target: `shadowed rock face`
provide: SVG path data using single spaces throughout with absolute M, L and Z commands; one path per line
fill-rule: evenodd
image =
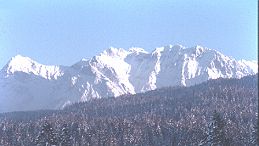
M 168 86 L 190 86 L 212 79 L 221 78 L 240 78 L 244 76 L 256 74 L 257 72 L 258 64 L 254 62 L 242 60 L 238 61 L 222 54 L 214 50 L 199 46 L 188 48 L 179 45 L 171 46 L 156 48 L 153 52 L 149 53 L 140 48 L 131 48 L 127 51 L 122 49 L 110 48 L 88 60 L 83 59 L 71 66 L 49 66 L 38 63 L 29 58 L 18 55 L 12 58 L 4 68 L 0 71 L 0 111 L 32 110 L 39 109 L 56 109 L 73 102 L 84 101 L 95 98 L 103 98 L 113 96 L 118 96 L 124 94 L 134 94 Z

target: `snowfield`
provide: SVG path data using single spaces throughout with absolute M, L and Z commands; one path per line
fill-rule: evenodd
M 130 48 L 128 51 L 121 48 L 110 48 L 95 56 L 90 59 L 83 59 L 71 66 L 51 66 L 43 65 L 29 58 L 18 55 L 12 58 L 3 68 L 0 72 L 0 112 L 23 110 L 50 109 L 56 109 L 61 108 L 68 104 L 80 101 L 86 101 L 95 98 L 105 98 L 113 96 L 118 96 L 124 94 L 134 94 L 168 86 L 191 86 L 211 79 L 224 78 L 240 78 L 244 76 L 256 74 L 258 69 L 258 63 L 254 61 L 239 60 L 226 56 L 215 50 L 200 46 L 186 48 L 180 45 L 170 45 L 163 47 L 157 48 L 150 53 L 141 48 Z

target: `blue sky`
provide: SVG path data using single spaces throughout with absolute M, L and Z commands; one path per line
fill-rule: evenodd
M 155 47 L 159 47 L 171 44 L 180 44 L 187 47 L 199 45 L 218 50 L 226 55 L 232 56 L 237 59 L 257 60 L 257 4 L 257 0 L 94 0 L 0 0 L 0 68 L 4 66 L 11 57 L 19 54 L 30 57 L 43 64 L 71 65 L 83 58 L 89 58 L 101 52 L 108 47 L 119 47 L 127 49 L 130 47 L 142 47 L 151 52 Z

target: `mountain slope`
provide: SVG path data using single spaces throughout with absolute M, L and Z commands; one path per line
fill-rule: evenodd
M 212 134 L 210 126 L 215 119 L 214 113 L 218 113 L 222 122 L 221 133 L 224 133 L 224 137 L 227 141 L 227 145 L 256 145 L 258 132 L 256 126 L 258 119 L 258 75 L 248 76 L 238 79 L 220 79 L 212 80 L 190 87 L 167 87 L 133 95 L 123 95 L 116 98 L 98 99 L 86 102 L 76 103 L 61 110 L 45 110 L 26 112 L 13 112 L 0 114 L 0 134 L 0 145 L 34 145 L 43 129 L 43 124 L 50 123 L 57 137 L 63 137 L 64 133 L 64 124 L 67 132 L 68 141 L 72 139 L 73 143 L 68 145 L 154 145 L 158 146 L 163 145 L 209 145 Z M 63 139 L 57 138 L 57 142 L 62 145 Z M 215 126 L 215 129 L 220 128 Z
M 258 64 L 253 62 L 243 60 L 239 61 L 224 55 L 217 51 L 199 46 L 188 48 L 179 45 L 157 48 L 150 53 L 141 48 L 132 48 L 128 50 L 113 48 L 108 49 L 88 60 L 83 59 L 71 66 L 47 66 L 36 62 L 29 58 L 19 55 L 12 58 L 4 68 L 0 71 L 0 101 L 0 111 L 30 110 L 41 109 L 51 109 L 60 108 L 65 105 L 79 101 L 84 101 L 95 98 L 118 96 L 124 94 L 133 94 L 147 91 L 169 86 L 190 86 L 212 79 L 221 78 L 239 78 L 257 73 Z

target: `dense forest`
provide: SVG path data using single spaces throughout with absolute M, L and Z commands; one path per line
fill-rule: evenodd
M 143 146 L 182 146 L 180 145 L 209 146 L 213 145 L 222 146 L 240 146 L 238 145 L 258 146 L 258 74 L 253 76 L 249 76 L 239 79 L 221 79 L 211 80 L 195 86 L 187 87 L 169 87 L 143 93 L 132 95 L 125 95 L 114 98 L 114 97 L 98 99 L 94 99 L 90 101 L 77 103 L 68 106 L 61 110 L 48 110 L 24 112 L 18 112 L 4 113 L 0 114 L 0 146 L 49 146 L 53 145 L 60 146 L 128 146 L 132 145 Z

